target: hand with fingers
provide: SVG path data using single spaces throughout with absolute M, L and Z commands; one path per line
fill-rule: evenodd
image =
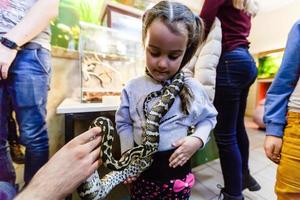
M 11 64 L 15 58 L 18 50 L 10 49 L 6 47 L 0 43 L 0 80 L 7 79 L 8 75 L 9 68 Z
M 56 199 L 62 199 L 72 192 L 97 169 L 100 163 L 99 158 L 100 150 L 99 145 L 101 141 L 101 137 L 100 134 L 101 130 L 98 126 L 87 131 L 76 137 L 64 146 L 38 171 L 24 191 L 17 196 L 17 200 L 27 199 L 41 199 L 45 200 Z M 30 195 L 35 195 L 30 198 Z
M 282 145 L 282 138 L 270 135 L 267 135 L 265 138 L 264 147 L 265 153 L 268 158 L 272 161 L 277 164 L 280 162 L 280 156 Z
M 183 166 L 192 156 L 197 150 L 203 146 L 203 142 L 200 138 L 192 136 L 187 136 L 181 139 L 180 139 L 173 144 L 173 147 L 177 148 L 174 153 L 173 153 L 169 159 L 169 166 L 175 168 L 178 166 Z

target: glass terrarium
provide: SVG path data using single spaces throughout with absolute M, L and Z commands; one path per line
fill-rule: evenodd
M 258 58 L 258 78 L 274 78 L 276 74 L 279 69 L 282 59 L 283 55 L 283 51 L 279 52 L 270 53 L 268 54 Z
M 122 31 L 87 23 L 80 22 L 80 26 L 79 51 L 80 55 L 81 77 L 81 101 L 83 102 L 112 103 L 119 100 L 119 96 L 122 88 L 128 80 L 144 72 L 144 60 L 142 44 L 140 38 L 131 38 Z

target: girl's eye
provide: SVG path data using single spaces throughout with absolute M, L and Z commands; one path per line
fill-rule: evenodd
M 159 52 L 155 52 L 149 51 L 151 55 L 151 56 L 155 57 L 159 57 L 160 55 L 160 53 Z
M 168 55 L 168 58 L 171 60 L 175 60 L 180 56 L 176 55 Z

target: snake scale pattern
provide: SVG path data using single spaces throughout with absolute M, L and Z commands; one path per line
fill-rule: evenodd
M 167 112 L 174 102 L 175 98 L 179 93 L 183 87 L 184 83 L 184 73 L 180 70 L 174 77 L 172 81 L 169 85 L 163 87 L 162 90 L 150 93 L 144 101 L 143 110 L 146 120 L 145 132 L 143 134 L 143 139 L 142 144 L 135 147 L 125 152 L 119 160 L 115 160 L 112 154 L 113 133 L 114 131 L 113 123 L 107 118 L 103 117 L 99 117 L 94 120 L 91 125 L 90 128 L 97 126 L 101 127 L 103 134 L 102 136 L 100 156 L 105 166 L 112 171 L 100 179 L 98 172 L 96 171 L 85 181 L 81 184 L 77 190 L 80 197 L 86 200 L 97 200 L 105 198 L 110 191 L 117 185 L 125 180 L 129 177 L 138 175 L 146 169 L 152 164 L 152 157 L 151 155 L 157 152 L 159 140 L 159 125 L 162 118 Z M 147 109 L 147 104 L 154 98 L 160 96 L 159 102 L 158 100 L 148 113 Z

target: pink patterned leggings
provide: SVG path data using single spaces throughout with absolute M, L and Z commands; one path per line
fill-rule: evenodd
M 176 193 L 173 189 L 174 181 L 172 180 L 168 182 L 161 182 L 143 179 L 144 178 L 140 177 L 134 182 L 133 182 L 130 193 L 131 195 L 131 200 L 188 200 L 190 196 L 191 192 L 191 188 L 187 187 Z

